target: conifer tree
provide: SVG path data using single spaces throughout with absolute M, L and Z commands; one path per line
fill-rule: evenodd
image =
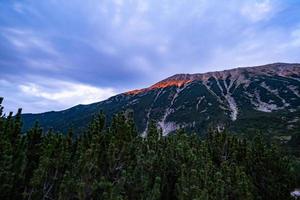
M 220 199 L 290 199 L 289 191 L 295 187 L 295 177 L 299 170 L 293 161 L 280 150 L 276 145 L 268 143 L 263 137 L 258 135 L 251 140 L 225 132 L 221 133 L 211 132 L 204 138 L 194 134 L 189 134 L 182 129 L 173 134 L 164 137 L 154 122 L 150 122 L 146 137 L 139 137 L 130 112 L 121 113 L 113 117 L 111 124 L 107 124 L 103 113 L 98 114 L 85 131 L 75 137 L 71 128 L 68 133 L 44 132 L 37 122 L 27 133 L 22 133 L 21 110 L 15 115 L 4 116 L 0 97 L 0 199 L 29 199 L 33 200 L 38 199 L 78 200 L 83 199 L 128 199 L 132 200 L 145 199 L 164 199 L 169 200 L 178 199 L 182 200 L 189 199 L 211 200 Z

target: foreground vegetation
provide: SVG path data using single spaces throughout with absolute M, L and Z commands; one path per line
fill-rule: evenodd
M 240 139 L 230 134 L 210 132 L 204 139 L 194 135 L 189 135 L 182 131 L 167 137 L 162 137 L 160 132 L 154 125 L 150 124 L 147 137 L 139 137 L 131 118 L 122 114 L 116 115 L 109 127 L 105 125 L 105 118 L 102 113 L 95 117 L 85 132 L 76 138 L 72 134 L 72 129 L 66 134 L 60 134 L 52 132 L 44 133 L 37 123 L 27 134 L 21 134 L 21 110 L 14 116 L 10 115 L 5 118 L 2 114 L 2 108 L 0 103 L 0 199 L 75 199 L 150 199 L 246 199 L 289 199 L 291 190 L 295 187 L 297 170 L 293 164 L 292 160 L 282 153 L 276 146 L 264 143 L 262 138 L 258 135 L 251 140 Z

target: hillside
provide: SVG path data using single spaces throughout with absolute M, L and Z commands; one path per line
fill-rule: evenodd
M 300 130 L 300 64 L 275 63 L 261 66 L 251 67 L 237 68 L 229 70 L 199 74 L 178 74 L 161 81 L 147 88 L 130 91 L 110 98 L 104 101 L 88 105 L 79 105 L 63 111 L 37 114 L 23 114 L 24 129 L 30 128 L 37 119 L 45 129 L 53 128 L 56 130 L 65 131 L 71 126 L 78 130 L 82 130 L 95 114 L 102 110 L 108 117 L 108 122 L 114 114 L 122 110 L 126 112 L 133 112 L 134 118 L 138 131 L 142 134 L 146 132 L 150 121 L 154 120 L 158 126 L 162 129 L 164 136 L 179 128 L 183 128 L 190 132 L 197 132 L 201 134 L 206 132 L 208 128 L 222 129 L 226 128 L 236 133 L 249 132 L 257 130 L 263 131 L 267 134 L 274 134 L 280 136 L 290 136 Z

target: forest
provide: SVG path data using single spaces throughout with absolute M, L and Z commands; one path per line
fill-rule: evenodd
M 266 199 L 291 199 L 290 192 L 300 185 L 299 171 L 300 167 L 295 163 L 295 158 L 285 152 L 279 145 L 266 141 L 259 133 L 251 139 L 236 136 L 225 131 L 221 133 L 211 130 L 204 138 L 196 134 L 187 133 L 183 130 L 179 130 L 174 134 L 164 137 L 154 123 L 150 123 L 146 137 L 141 137 L 137 131 L 131 115 L 121 112 L 114 116 L 111 123 L 106 123 L 105 115 L 100 112 L 82 133 L 75 136 L 71 127 L 67 133 L 58 133 L 52 130 L 44 132 L 37 122 L 29 131 L 22 132 L 21 108 L 16 114 L 3 115 L 2 98 L 0 98 L 0 200 L 13 199 L 19 200 L 24 199 L 64 200 L 109 199 L 113 200 L 124 199 L 133 200 L 137 199 L 154 200 L 158 199 L 171 200 L 185 200 L 196 199 L 200 200 L 229 199 L 235 200 Z

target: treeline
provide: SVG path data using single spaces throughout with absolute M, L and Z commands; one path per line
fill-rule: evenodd
M 285 155 L 275 146 L 265 144 L 259 135 L 251 141 L 223 133 L 210 133 L 204 140 L 195 135 L 188 135 L 183 130 L 167 137 L 162 137 L 161 131 L 156 128 L 152 122 L 149 127 L 147 137 L 139 137 L 132 119 L 120 113 L 114 117 L 109 128 L 105 124 L 105 118 L 103 114 L 97 115 L 85 132 L 74 138 L 71 129 L 66 135 L 52 132 L 44 133 L 37 124 L 25 134 L 21 134 L 21 110 L 15 115 L 3 116 L 1 103 L 2 99 L 0 100 L 0 199 L 33 199 L 55 199 L 64 200 L 103 199 L 154 200 L 158 199 L 183 200 L 197 199 L 201 200 L 218 199 L 234 199 L 238 200 L 257 199 L 290 199 L 290 191 L 295 187 L 295 171 L 289 158 Z

